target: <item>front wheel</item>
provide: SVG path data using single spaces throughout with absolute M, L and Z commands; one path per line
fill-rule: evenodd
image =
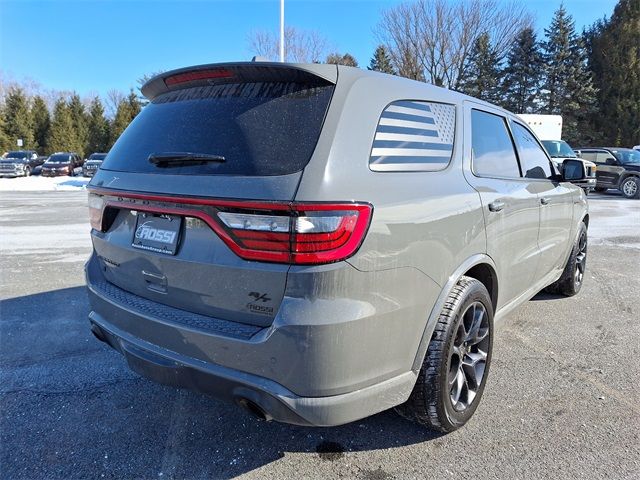
M 447 299 L 437 323 L 415 386 L 408 400 L 395 409 L 403 416 L 431 429 L 447 433 L 462 427 L 473 415 L 481 399 L 485 386 L 491 360 L 493 333 L 493 309 L 490 297 L 484 285 L 476 279 L 463 276 L 452 290 Z
M 629 177 L 624 180 L 620 186 L 620 189 L 624 197 L 631 199 L 635 199 L 640 198 L 640 179 L 636 177 Z
M 31 176 L 31 168 L 32 167 L 28 166 L 25 168 L 25 172 L 24 176 L 27 177 Z

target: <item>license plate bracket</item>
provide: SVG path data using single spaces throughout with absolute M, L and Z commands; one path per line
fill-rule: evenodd
M 138 212 L 136 222 L 132 243 L 132 247 L 163 254 L 172 255 L 176 255 L 181 230 L 182 218 L 174 215 L 154 214 Z

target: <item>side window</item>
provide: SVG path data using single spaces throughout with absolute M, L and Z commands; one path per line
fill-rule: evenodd
M 590 161 L 596 163 L 600 163 L 600 158 L 599 160 L 596 152 L 586 151 L 581 151 L 581 158 L 584 160 Z
M 378 123 L 369 160 L 370 169 L 377 172 L 424 171 L 437 171 L 446 168 L 452 159 L 456 114 L 454 105 L 429 102 L 404 100 L 393 102 L 384 109 Z
M 615 158 L 615 157 L 612 153 L 608 152 L 598 152 L 597 155 L 597 163 L 604 164 L 606 164 L 606 159 L 609 158 Z
M 519 154 L 522 169 L 525 177 L 527 178 L 546 179 L 551 177 L 552 173 L 549 160 L 544 151 L 531 132 L 519 123 L 513 122 L 513 129 L 514 137 Z
M 472 165 L 473 173 L 479 176 L 520 178 L 520 172 L 512 141 L 507 128 L 504 117 L 473 109 L 471 113 L 472 145 L 473 156 Z

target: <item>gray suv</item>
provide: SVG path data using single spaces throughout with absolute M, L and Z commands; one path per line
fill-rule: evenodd
M 565 296 L 579 292 L 586 267 L 588 213 L 584 192 L 566 181 L 582 179 L 582 162 L 567 159 L 560 177 L 538 140 L 518 117 L 502 109 L 449 90 L 406 79 L 344 66 L 264 63 L 237 63 L 200 66 L 163 73 L 147 82 L 141 91 L 151 101 L 120 137 L 88 185 L 93 253 L 85 268 L 91 306 L 89 317 L 94 335 L 124 355 L 131 369 L 157 382 L 194 389 L 237 403 L 258 417 L 303 425 L 330 426 L 350 422 L 393 407 L 407 418 L 445 433 L 466 424 L 480 402 L 491 361 L 494 322 L 546 287 Z

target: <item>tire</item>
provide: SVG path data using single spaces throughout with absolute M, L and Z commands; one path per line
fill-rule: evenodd
M 25 172 L 24 176 L 27 177 L 31 176 L 31 168 L 32 167 L 28 166 L 25 168 Z
M 624 179 L 620 186 L 620 190 L 625 198 L 634 199 L 640 198 L 640 178 L 632 176 Z
M 609 189 L 606 187 L 596 187 L 594 188 L 595 192 L 602 193 L 607 191 Z
M 545 288 L 545 291 L 549 293 L 557 293 L 569 297 L 578 294 L 584 281 L 584 276 L 586 271 L 587 251 L 588 244 L 587 229 L 585 224 L 581 222 L 578 237 L 574 245 L 570 256 L 564 269 L 561 277 L 557 281 Z
M 471 417 L 479 404 L 485 387 L 490 365 L 493 339 L 493 309 L 490 297 L 484 285 L 476 279 L 463 276 L 451 291 L 440 314 L 416 383 L 408 400 L 396 408 L 397 412 L 404 417 L 430 429 L 446 433 L 451 432 L 463 426 Z

